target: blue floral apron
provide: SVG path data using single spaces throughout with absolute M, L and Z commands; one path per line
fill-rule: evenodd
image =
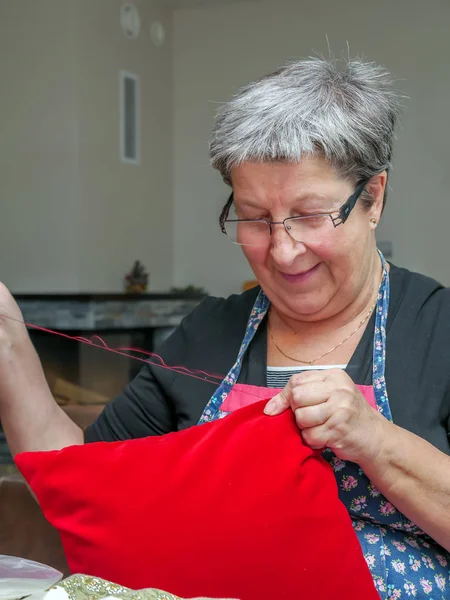
M 399 599 L 408 598 L 440 600 L 450 599 L 450 555 L 396 509 L 372 484 L 357 464 L 339 459 L 331 450 L 325 450 L 324 457 L 333 468 L 337 481 L 340 498 L 348 510 L 381 599 Z M 389 276 L 384 257 L 380 254 L 383 263 L 384 275 L 377 299 L 373 348 L 373 388 L 378 409 L 387 419 L 392 420 L 385 379 L 386 339 L 386 326 L 389 304 Z M 221 410 L 222 403 L 231 391 L 239 376 L 244 355 L 260 324 L 267 314 L 270 303 L 264 292 L 260 291 L 250 315 L 244 337 L 235 363 L 204 409 L 198 424 L 225 417 L 228 413 Z

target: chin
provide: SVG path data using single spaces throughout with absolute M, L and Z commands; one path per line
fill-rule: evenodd
M 268 293 L 267 295 L 274 306 L 279 312 L 283 313 L 292 318 L 297 318 L 301 316 L 310 318 L 321 313 L 321 312 L 327 305 L 327 300 L 322 298 L 318 298 L 316 294 L 309 294 L 305 297 L 295 298 L 287 298 L 275 293 Z
M 286 306 L 285 311 L 289 311 L 286 313 L 293 317 L 306 317 L 310 320 L 314 320 L 314 316 L 320 314 L 326 304 L 318 304 L 316 300 L 315 302 L 302 302 L 294 305 L 288 304 L 284 305 Z

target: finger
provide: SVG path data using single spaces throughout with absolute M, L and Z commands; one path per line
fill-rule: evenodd
M 293 409 L 320 404 L 327 401 L 332 394 L 335 388 L 333 382 L 321 381 L 314 381 L 309 383 L 305 383 L 297 386 L 292 389 L 290 400 L 290 405 Z
M 300 373 L 292 376 L 285 388 L 278 394 L 271 399 L 267 404 L 264 411 L 267 415 L 274 416 L 280 414 L 290 407 L 292 403 L 293 391 L 302 385 L 313 382 L 320 383 L 324 381 L 324 377 L 323 373 L 316 372 L 318 373 Z
M 265 414 L 272 416 L 279 415 L 290 407 L 290 400 L 292 392 L 293 387 L 295 384 L 295 376 L 290 378 L 290 379 L 284 389 L 278 394 L 271 399 L 266 405 L 264 410 Z
M 312 428 L 323 424 L 328 420 L 331 415 L 331 406 L 327 403 L 321 403 L 321 404 L 299 408 L 294 411 L 296 423 L 301 430 Z
M 303 429 L 301 432 L 302 438 L 305 444 L 312 449 L 319 450 L 328 447 L 329 443 L 329 437 L 330 433 L 329 428 L 326 422 L 324 424 L 317 426 L 309 428 Z
M 344 385 L 348 384 L 350 385 L 354 385 L 352 380 L 345 370 L 338 368 L 329 369 L 325 370 L 324 375 L 324 379 L 327 381 L 333 381 L 337 385 Z
M 275 416 L 280 414 L 289 408 L 290 404 L 290 399 L 291 392 L 287 385 L 284 390 L 272 398 L 266 405 L 264 410 L 265 414 L 271 416 Z
M 307 383 L 323 381 L 326 379 L 326 370 L 312 370 L 310 371 L 305 371 L 297 373 L 291 377 L 289 383 L 293 386 L 306 384 Z

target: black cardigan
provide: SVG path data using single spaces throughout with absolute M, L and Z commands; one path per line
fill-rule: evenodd
M 387 329 L 386 379 L 388 395 L 394 422 L 400 426 L 426 439 L 445 453 L 450 454 L 450 290 L 429 278 L 392 265 L 390 273 L 391 290 Z M 213 384 L 158 367 L 145 365 L 139 374 L 116 399 L 108 404 L 100 417 L 85 433 L 86 442 L 111 441 L 162 434 L 186 428 L 196 424 L 204 408 L 217 386 Z M 167 365 L 185 367 L 225 376 L 235 361 L 258 289 L 224 299 L 208 297 L 189 315 L 158 350 Z M 264 320 L 250 345 L 243 362 L 239 382 L 262 386 L 266 385 L 267 352 L 266 348 L 267 324 Z M 373 314 L 346 371 L 357 384 L 370 385 L 372 381 L 372 348 L 374 319 Z

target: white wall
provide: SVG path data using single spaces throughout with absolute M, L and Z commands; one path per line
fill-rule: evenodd
M 77 86 L 80 224 L 80 290 L 121 290 L 123 276 L 136 259 L 141 259 L 150 272 L 150 289 L 155 290 L 167 289 L 172 283 L 173 242 L 172 183 L 172 22 L 170 9 L 161 7 L 157 0 L 141 0 L 136 2 L 141 18 L 141 32 L 137 40 L 129 40 L 121 33 L 118 18 L 122 0 L 75 0 L 77 32 L 76 73 Z M 121 69 L 140 75 L 141 99 L 141 166 L 127 165 L 119 162 L 119 73 Z M 160 20 L 166 28 L 166 42 L 162 47 L 154 47 L 149 36 L 150 22 Z
M 375 4 L 350 0 L 301 3 L 296 0 L 276 0 L 269 2 L 235 4 L 207 9 L 176 10 L 174 20 L 174 184 L 175 280 L 177 284 L 193 283 L 204 286 L 212 293 L 224 295 L 239 290 L 242 281 L 252 275 L 238 249 L 224 239 L 217 226 L 217 217 L 228 192 L 219 175 L 208 166 L 208 141 L 217 104 L 229 99 L 238 87 L 289 60 L 303 57 L 317 51 L 327 55 L 326 35 L 335 54 L 339 55 L 348 41 L 352 55 L 358 54 L 387 66 L 399 79 L 398 86 L 409 96 L 397 145 L 389 204 L 379 231 L 379 239 L 392 239 L 395 263 L 435 276 L 448 285 L 450 281 L 449 247 L 450 199 L 445 180 L 450 159 L 448 106 L 450 97 L 450 81 L 448 61 L 450 54 L 450 37 L 448 33 L 450 5 L 439 0 L 421 2 L 381 0 Z
M 0 278 L 15 291 L 44 290 L 57 286 L 60 291 L 78 288 L 78 229 L 73 226 L 77 216 L 76 181 L 76 119 L 75 92 L 71 66 L 74 44 L 69 0 L 43 0 L 39 2 L 20 0 L 3 0 L 0 4 L 0 119 Z
M 120 0 L 1 0 L 0 5 L 0 112 L 2 116 L 0 147 L 0 277 L 14 292 L 65 291 L 122 291 L 122 277 L 136 258 L 142 260 L 150 272 L 152 290 L 165 289 L 172 284 L 172 235 L 172 26 L 170 10 L 157 0 L 136 0 L 141 16 L 141 34 L 137 40 L 127 40 L 122 33 L 119 24 Z M 123 165 L 119 160 L 119 72 L 122 68 L 141 75 L 142 159 L 140 166 Z M 152 45 L 149 33 L 150 21 L 161 20 L 167 29 L 167 43 L 158 49 Z
M 0 113 L 2 117 L 0 144 L 0 276 L 15 292 L 52 291 L 119 291 L 123 273 L 137 257 L 149 267 L 152 290 L 169 287 L 173 278 L 178 285 L 191 283 L 204 286 L 212 293 L 227 294 L 238 289 L 251 274 L 238 248 L 233 247 L 218 230 L 217 217 L 229 191 L 208 163 L 208 140 L 217 103 L 229 99 L 239 86 L 289 60 L 308 55 L 314 50 L 327 54 L 326 33 L 337 55 L 349 40 L 351 51 L 384 64 L 400 78 L 399 86 L 410 96 L 399 133 L 391 195 L 379 238 L 392 238 L 395 262 L 433 275 L 450 285 L 450 264 L 447 245 L 450 203 L 444 182 L 449 158 L 450 121 L 446 111 L 450 95 L 448 22 L 450 5 L 440 0 L 423 3 L 400 0 L 366 4 L 352 0 L 300 3 L 296 0 L 243 2 L 175 12 L 173 33 L 170 10 L 162 0 L 136 0 L 142 19 L 142 34 L 136 42 L 124 39 L 117 20 L 121 0 L 4 0 L 0 1 Z M 118 73 L 123 68 L 141 74 L 143 131 L 142 167 L 125 166 L 118 161 Z M 167 43 L 157 49 L 149 41 L 148 28 L 152 19 L 162 20 L 167 30 Z

